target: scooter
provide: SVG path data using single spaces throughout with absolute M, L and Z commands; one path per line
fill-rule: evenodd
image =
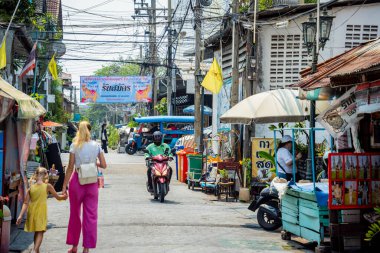
M 147 186 L 148 192 L 150 192 L 154 197 L 154 199 L 159 199 L 161 203 L 163 203 L 165 198 L 165 197 L 169 191 L 170 175 L 171 172 L 168 163 L 169 159 L 170 159 L 168 155 L 159 155 L 148 158 L 147 164 L 151 169 L 151 174 L 153 187 L 153 191 L 149 191 L 149 187 L 147 182 Z M 146 151 L 145 149 L 144 152 Z
M 257 210 L 257 220 L 259 225 L 264 229 L 268 231 L 273 231 L 281 227 L 282 225 L 279 194 L 275 187 L 271 186 L 263 189 L 260 193 L 260 197 L 256 200 L 253 200 L 248 209 L 254 212 Z

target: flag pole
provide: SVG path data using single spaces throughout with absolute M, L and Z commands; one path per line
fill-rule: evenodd
M 37 43 L 36 47 L 35 62 L 35 66 L 33 74 L 33 92 L 31 93 L 35 94 L 36 90 L 37 79 L 38 63 L 38 57 L 37 53 L 38 45 L 38 30 L 37 32 L 37 39 L 36 43 Z
M 46 78 L 45 80 L 46 84 L 45 89 L 46 87 L 46 110 L 48 113 L 49 109 L 48 101 L 49 89 L 49 78 L 48 67 L 46 70 Z

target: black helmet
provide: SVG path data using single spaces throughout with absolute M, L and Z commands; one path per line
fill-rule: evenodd
M 163 135 L 160 131 L 155 131 L 153 134 L 153 141 L 156 145 L 158 143 L 160 144 L 162 143 Z

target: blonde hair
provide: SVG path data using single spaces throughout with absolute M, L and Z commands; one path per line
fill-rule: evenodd
M 39 180 L 37 179 L 41 179 L 44 183 L 48 183 L 49 181 L 49 177 L 47 169 L 43 167 L 38 167 L 30 179 L 30 185 L 34 184 Z
M 82 147 L 84 143 L 89 142 L 91 139 L 91 132 L 90 134 L 91 127 L 90 123 L 86 121 L 82 121 L 79 123 L 79 127 L 76 136 L 73 141 L 75 147 L 80 148 Z

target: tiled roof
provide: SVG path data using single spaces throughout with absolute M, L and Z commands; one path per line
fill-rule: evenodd
M 350 78 L 345 80 L 345 84 L 349 85 L 350 80 L 352 80 L 352 84 L 356 84 L 357 79 L 353 80 L 351 76 L 359 73 L 362 73 L 380 65 L 380 38 L 369 41 L 344 53 L 343 53 L 317 65 L 317 72 L 311 75 L 311 68 L 301 71 L 301 80 L 291 87 L 299 87 L 305 90 L 312 90 L 318 88 L 330 86 L 332 87 L 336 86 L 340 86 L 340 82 L 338 80 L 350 75 Z

